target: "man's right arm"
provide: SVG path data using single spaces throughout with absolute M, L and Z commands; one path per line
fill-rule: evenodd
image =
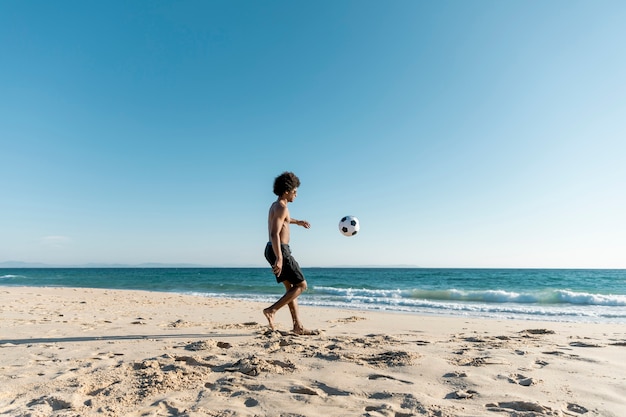
M 276 261 L 272 267 L 274 274 L 278 277 L 282 273 L 283 258 L 282 254 L 280 233 L 288 215 L 287 207 L 279 206 L 272 214 L 270 221 L 270 238 L 273 250 L 276 257 Z

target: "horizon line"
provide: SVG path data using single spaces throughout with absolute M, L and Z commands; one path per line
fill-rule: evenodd
M 178 268 L 182 269 L 205 268 L 240 268 L 244 269 L 259 268 L 269 268 L 269 266 L 260 264 L 255 264 L 235 265 L 231 264 L 213 265 L 189 263 L 169 263 L 147 262 L 137 264 L 97 263 L 93 262 L 82 264 L 51 264 L 36 262 L 4 261 L 0 263 L 0 269 L 88 269 L 92 268 L 111 269 L 141 269 Z M 321 266 L 302 266 L 303 269 L 344 268 L 393 268 L 416 269 L 521 269 L 556 270 L 560 269 L 567 270 L 625 270 L 626 268 L 622 267 L 546 267 L 527 266 L 525 267 L 513 266 L 473 266 L 469 267 L 455 266 L 423 266 L 408 264 L 370 264 L 366 265 L 343 265 Z

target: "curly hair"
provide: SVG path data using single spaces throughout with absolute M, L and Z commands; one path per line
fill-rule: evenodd
M 286 192 L 292 191 L 300 186 L 300 181 L 298 177 L 292 172 L 284 172 L 275 178 L 274 183 L 273 190 L 274 194 L 280 197 L 282 195 Z

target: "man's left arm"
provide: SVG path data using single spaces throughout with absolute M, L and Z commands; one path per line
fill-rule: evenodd
M 310 228 L 310 224 L 308 221 L 304 220 L 299 220 L 292 218 L 290 218 L 290 224 L 293 224 L 307 228 L 307 229 Z

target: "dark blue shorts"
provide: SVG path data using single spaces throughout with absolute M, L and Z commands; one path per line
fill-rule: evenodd
M 293 257 L 288 244 L 281 244 L 281 249 L 283 257 L 283 265 L 281 275 L 276 277 L 277 282 L 287 281 L 293 284 L 298 284 L 306 280 L 297 262 Z M 266 259 L 270 265 L 274 265 L 276 259 L 271 242 L 268 242 L 265 248 L 264 254 Z

